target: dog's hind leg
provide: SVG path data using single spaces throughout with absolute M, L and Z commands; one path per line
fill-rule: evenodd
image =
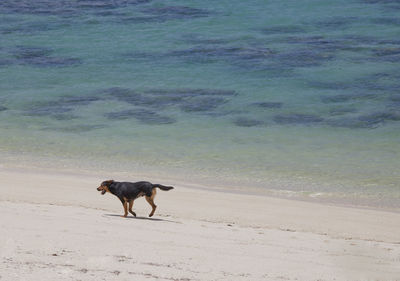
M 135 217 L 136 217 L 136 213 L 135 212 L 134 213 L 132 209 L 134 201 L 132 198 L 129 202 L 129 212 Z
M 152 217 L 153 216 L 155 211 L 157 207 L 154 202 L 154 200 L 156 193 L 156 189 L 154 189 L 153 188 L 152 193 L 150 197 L 148 196 L 145 197 L 147 202 L 152 206 L 152 210 L 150 214 L 149 213 L 149 217 Z

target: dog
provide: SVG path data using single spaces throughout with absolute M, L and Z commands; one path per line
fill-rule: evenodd
M 97 191 L 101 191 L 102 196 L 103 195 L 108 192 L 118 197 L 123 205 L 124 211 L 124 216 L 120 216 L 126 218 L 128 214 L 128 210 L 136 218 L 136 213 L 132 209 L 134 200 L 140 197 L 145 196 L 146 201 L 151 205 L 152 209 L 151 214 L 150 212 L 149 217 L 153 216 L 157 206 L 154 203 L 154 199 L 156 195 L 156 188 L 166 191 L 173 189 L 174 187 L 170 186 L 166 186 L 159 184 L 153 184 L 149 182 L 145 181 L 135 182 L 117 182 L 113 180 L 107 180 L 103 181 L 97 189 Z

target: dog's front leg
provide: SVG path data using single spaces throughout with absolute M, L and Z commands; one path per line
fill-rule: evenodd
M 121 200 L 122 203 L 124 208 L 124 215 L 120 217 L 124 217 L 126 218 L 128 214 L 128 202 L 125 200 Z

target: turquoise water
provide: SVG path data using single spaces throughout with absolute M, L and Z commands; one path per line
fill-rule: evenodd
M 23 1 L 1 0 L 0 5 L 0 155 L 4 165 L 38 162 L 48 167 L 106 170 L 173 178 L 217 188 L 256 192 L 303 199 L 398 209 L 400 202 L 400 2 L 395 0 L 319 1 L 160 1 L 143 0 L 85 1 Z

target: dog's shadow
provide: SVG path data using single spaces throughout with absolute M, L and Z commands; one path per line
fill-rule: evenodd
M 148 217 L 140 217 L 128 216 L 124 219 L 135 219 L 142 220 L 157 221 L 164 222 L 177 223 L 179 224 L 180 222 L 173 221 L 164 219 Z M 120 217 L 121 219 L 121 215 L 113 214 L 104 214 L 105 216 L 116 217 Z

